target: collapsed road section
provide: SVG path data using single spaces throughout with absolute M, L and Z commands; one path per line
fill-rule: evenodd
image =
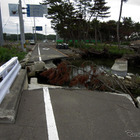
M 46 44 L 41 43 L 36 45 L 30 57 L 26 66 L 28 74 L 28 81 L 30 84 L 30 79 L 36 77 L 37 79 L 36 81 L 41 84 L 47 84 L 59 86 L 66 86 L 71 87 L 73 86 L 81 88 L 87 88 L 91 90 L 95 90 L 120 93 L 124 93 L 129 94 L 135 103 L 135 104 L 138 108 L 138 103 L 135 99 L 131 93 L 132 92 L 128 90 L 130 86 L 127 84 L 130 78 L 132 79 L 132 77 L 131 76 L 128 80 L 127 76 L 123 81 L 118 79 L 118 77 L 107 72 L 102 69 L 98 68 L 94 63 L 93 61 L 90 61 L 93 64 L 89 64 L 89 61 L 86 62 L 87 61 L 82 62 L 84 66 L 80 67 L 77 67 L 71 64 L 71 62 L 64 62 L 64 59 L 65 60 L 77 57 L 77 53 L 76 55 L 75 52 L 70 49 L 61 49 L 61 53 L 59 49 L 56 49 L 56 45 L 52 45 L 48 43 Z M 133 75 L 133 79 L 135 78 Z

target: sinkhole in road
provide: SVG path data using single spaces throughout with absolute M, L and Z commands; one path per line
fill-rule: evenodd
M 62 62 L 62 59 L 55 59 L 51 62 L 54 62 L 52 63 L 56 65 L 56 66 Z
M 97 67 L 92 60 L 74 59 L 69 60 L 55 59 L 57 60 L 53 60 L 53 64 L 57 65 L 56 66 L 55 68 L 51 68 L 47 70 L 36 72 L 36 76 L 39 84 L 48 84 L 52 85 L 67 86 L 72 85 L 70 84 L 73 79 L 78 78 L 78 81 L 76 81 L 81 83 L 79 84 L 74 84 L 79 87 L 81 87 L 80 88 L 85 86 L 85 82 L 91 79 L 87 77 L 90 77 L 93 73 L 93 71 L 96 71 L 96 75 L 97 75 L 102 72 L 102 71 L 101 67 Z

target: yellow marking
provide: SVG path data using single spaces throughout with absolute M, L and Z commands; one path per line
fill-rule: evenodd
M 53 49 L 65 56 L 67 57 L 69 56 L 61 52 L 55 48 L 52 47 Z

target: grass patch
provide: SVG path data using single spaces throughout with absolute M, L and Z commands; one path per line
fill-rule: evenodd
M 108 47 L 109 53 L 116 55 L 120 55 L 129 54 L 134 54 L 134 51 L 133 51 L 129 49 L 121 48 L 119 50 L 118 46 L 110 46 Z
M 100 43 L 97 44 L 99 45 L 96 45 L 92 43 L 86 43 L 84 44 L 80 45 L 82 44 L 77 44 L 77 46 L 83 46 L 82 47 L 83 50 L 84 49 L 89 49 L 87 50 L 91 49 L 95 49 L 94 50 L 99 52 L 106 51 L 110 54 L 112 55 L 116 55 L 123 56 L 125 54 L 134 54 L 134 51 L 131 50 L 126 48 L 118 48 L 118 46 L 116 45 L 112 45 Z M 81 47 L 78 47 L 80 48 L 81 48 Z
M 24 52 L 19 49 L 14 47 L 4 46 L 5 47 L 0 47 L 0 63 L 3 63 L 11 59 L 11 58 L 16 56 L 17 58 L 18 56 L 18 60 L 21 60 L 25 57 L 26 53 L 27 52 Z

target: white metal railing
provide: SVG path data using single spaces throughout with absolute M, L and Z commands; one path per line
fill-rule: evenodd
M 0 105 L 3 100 L 6 94 L 9 93 L 10 90 L 9 90 L 18 73 L 21 68 L 21 65 L 20 65 L 17 57 L 14 57 L 0 67 Z

